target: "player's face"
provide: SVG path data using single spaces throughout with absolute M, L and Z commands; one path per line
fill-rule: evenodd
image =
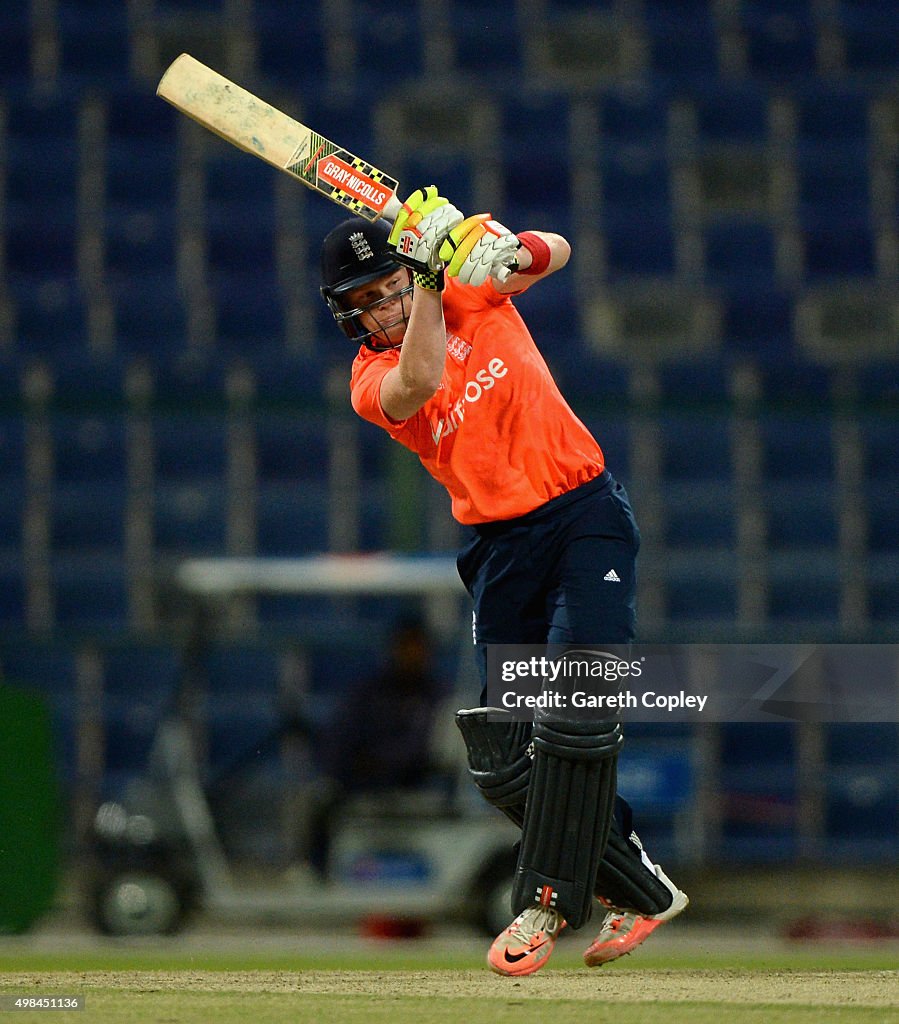
M 411 293 L 402 294 L 411 282 L 408 270 L 398 266 L 396 270 L 347 292 L 346 299 L 350 307 L 361 310 L 359 320 L 365 329 L 373 331 L 372 340 L 376 345 L 395 346 L 401 342 L 404 336 L 411 307 L 412 298 Z

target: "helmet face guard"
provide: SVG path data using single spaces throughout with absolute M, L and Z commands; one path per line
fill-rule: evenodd
M 398 348 L 403 342 L 390 343 L 387 332 L 399 323 L 408 323 L 410 305 L 405 299 L 412 291 L 411 273 L 398 264 L 386 246 L 390 228 L 381 222 L 368 223 L 354 218 L 337 225 L 324 239 L 321 256 L 322 296 L 339 327 L 350 340 L 376 351 Z M 348 307 L 346 296 L 351 290 L 401 270 L 406 270 L 406 285 L 394 292 L 361 307 Z M 389 319 L 379 318 L 378 309 L 397 298 L 401 299 L 399 314 Z M 374 326 L 364 324 L 363 315 L 374 321 Z

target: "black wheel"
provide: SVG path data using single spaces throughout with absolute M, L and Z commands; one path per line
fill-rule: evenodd
M 109 872 L 97 878 L 94 885 L 90 910 L 95 925 L 102 934 L 124 936 L 175 934 L 182 927 L 187 909 L 183 895 L 176 883 L 161 873 L 136 868 Z
M 508 926 L 512 918 L 511 911 L 511 889 L 517 861 L 514 851 L 510 849 L 507 853 L 500 854 L 490 861 L 481 873 L 472 889 L 470 920 L 481 931 L 492 938 L 496 936 Z

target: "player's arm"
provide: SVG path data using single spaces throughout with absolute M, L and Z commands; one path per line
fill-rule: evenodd
M 413 270 L 413 296 L 412 307 L 397 366 L 388 371 L 382 379 L 379 395 L 383 411 L 393 420 L 402 421 L 415 414 L 436 392 L 441 382 L 446 356 L 446 332 L 443 311 L 444 268 L 437 250 L 451 229 L 464 218 L 458 209 L 437 193 L 435 186 L 417 190 L 405 201 L 391 231 L 388 243 L 395 249 L 397 260 Z
M 547 276 L 565 265 L 570 257 L 570 245 L 561 235 L 545 232 L 525 231 L 515 235 L 486 213 L 470 217 L 452 229 L 440 249 L 440 257 L 446 261 L 446 273 L 463 283 L 478 286 L 491 276 L 497 289 L 501 293 L 521 292 L 543 277 Z
M 394 421 L 402 421 L 415 414 L 437 390 L 442 377 L 446 355 L 446 335 L 441 292 L 414 283 L 411 313 L 401 349 L 398 364 L 387 372 L 382 379 L 379 395 L 383 412 Z
M 518 232 L 519 246 L 516 253 L 516 266 L 511 275 L 503 281 L 494 280 L 495 289 L 502 294 L 522 292 L 538 281 L 561 269 L 568 263 L 571 253 L 570 243 L 560 234 L 538 231 Z

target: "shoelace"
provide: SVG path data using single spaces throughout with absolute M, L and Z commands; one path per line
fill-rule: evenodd
M 530 908 L 522 914 L 518 923 L 513 925 L 510 936 L 524 943 L 530 942 L 537 931 L 553 932 L 557 930 L 559 916 L 557 911 L 543 907 Z

